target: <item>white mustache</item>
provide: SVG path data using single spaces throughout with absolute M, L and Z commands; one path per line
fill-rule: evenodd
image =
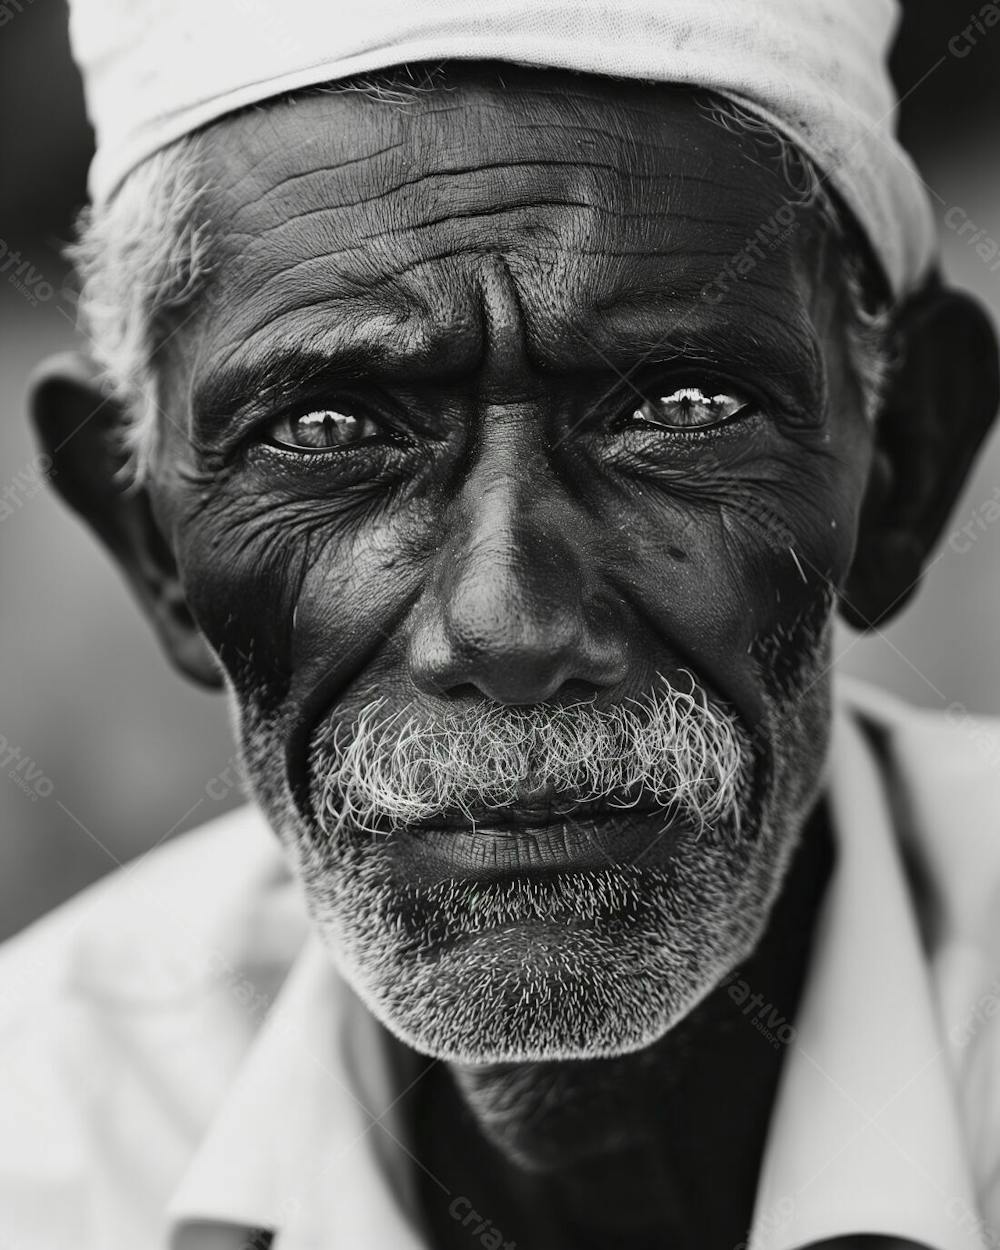
M 311 772 L 320 824 L 330 836 L 347 827 L 385 833 L 450 812 L 464 814 L 514 805 L 539 792 L 579 802 L 609 801 L 611 805 L 630 807 L 643 798 L 691 821 L 699 831 L 727 820 L 739 827 L 740 800 L 749 780 L 751 752 L 747 735 L 734 714 L 708 700 L 692 679 L 692 691 L 679 690 L 661 677 L 648 696 L 598 709 L 591 703 L 513 707 L 487 702 L 428 723 L 402 710 L 383 716 L 386 701 L 380 698 L 365 706 L 349 725 L 326 726 L 311 751 Z

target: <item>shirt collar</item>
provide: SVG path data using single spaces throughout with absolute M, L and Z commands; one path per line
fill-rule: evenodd
M 914 1240 L 932 1250 L 984 1250 L 964 1213 L 976 1207 L 926 969 L 877 763 L 845 699 L 836 699 L 827 784 L 837 847 L 837 862 L 818 920 L 809 974 L 782 1074 L 764 1156 L 749 1247 L 753 1250 L 795 1250 L 828 1238 L 864 1233 Z M 426 1250 L 414 1223 L 413 1165 L 393 1107 L 401 1078 L 389 1072 L 375 1023 L 337 974 L 316 937 L 309 938 L 168 1209 L 174 1224 L 172 1250 L 194 1250 L 193 1221 L 215 1221 L 221 1229 L 279 1228 L 274 1250 L 329 1250 L 393 1245 L 397 1250 Z
M 209 1222 L 241 1229 L 279 1229 L 279 1250 L 326 1250 L 391 1245 L 399 1250 L 425 1250 L 413 1227 L 413 1167 L 394 1107 L 401 1090 L 399 1075 L 390 1073 L 385 1048 L 379 1044 L 378 1027 L 338 975 L 315 934 L 307 940 L 252 1048 L 170 1203 L 167 1214 L 174 1224 L 170 1250 L 200 1250 L 203 1242 L 193 1226 Z M 233 1240 L 234 1249 L 246 1245 L 241 1235 Z M 212 1247 L 229 1244 L 214 1238 Z
M 864 1233 L 913 1240 L 933 1250 L 982 1250 L 982 1242 L 964 1214 L 976 1208 L 944 1044 L 938 1025 L 924 956 L 893 830 L 884 781 L 872 748 L 849 707 L 851 683 L 840 680 L 833 726 L 827 785 L 837 850 L 836 866 L 819 914 L 809 974 L 779 1086 L 757 1196 L 750 1250 L 793 1250 L 828 1238 Z

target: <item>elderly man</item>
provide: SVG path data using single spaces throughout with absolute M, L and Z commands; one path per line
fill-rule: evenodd
M 937 719 L 829 675 L 834 612 L 865 628 L 908 599 L 997 407 L 997 347 L 983 312 L 939 278 L 925 190 L 889 131 L 892 101 L 883 65 L 895 14 L 883 0 L 774 0 L 713 7 L 686 0 L 380 5 L 334 20 L 319 4 L 120 6 L 79 0 L 73 29 L 98 135 L 89 209 L 75 251 L 89 352 L 40 372 L 32 412 L 59 490 L 115 556 L 178 669 L 229 692 L 254 806 L 153 852 L 13 940 L 0 962 L 4 999 L 0 1235 L 22 1250 L 224 1247 L 559 1250 L 910 1245 L 972 1250 L 1000 1239 L 1000 1038 L 997 1033 L 999 735 L 989 723 Z

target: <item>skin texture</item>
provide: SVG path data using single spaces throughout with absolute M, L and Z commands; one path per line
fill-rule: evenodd
M 505 68 L 504 83 L 472 67 L 400 109 L 357 95 L 319 95 L 242 114 L 210 128 L 203 143 L 213 267 L 209 284 L 161 354 L 164 422 L 152 481 L 128 501 L 115 494 L 96 424 L 67 450 L 66 432 L 89 401 L 86 380 L 63 366 L 40 380 L 35 414 L 61 487 L 117 554 L 180 667 L 204 680 L 218 663 L 235 700 L 252 787 L 305 881 L 311 911 L 347 976 L 399 1043 L 448 1060 L 412 1116 L 418 1148 L 460 1193 L 491 1175 L 484 1202 L 495 1225 L 548 1246 L 735 1245 L 745 1228 L 779 1054 L 762 1054 L 754 1031 L 733 1032 L 720 979 L 740 965 L 793 1011 L 815 908 L 829 867 L 829 839 L 817 801 L 828 727 L 829 621 L 837 598 L 867 621 L 905 598 L 996 406 L 993 334 L 962 297 L 930 290 L 901 314 L 902 364 L 877 432 L 867 425 L 845 352 L 836 249 L 806 210 L 722 302 L 701 295 L 790 194 L 779 169 L 678 90 Z M 583 701 L 602 709 L 645 698 L 659 680 L 689 691 L 692 674 L 704 703 L 733 720 L 750 769 L 736 824 L 658 838 L 663 813 L 604 820 L 602 837 L 633 847 L 598 870 L 530 872 L 528 861 L 456 886 L 420 839 L 331 829 L 318 807 L 335 731 L 351 732 L 373 699 L 430 727 L 483 706 L 562 712 Z M 364 414 L 378 423 L 356 449 L 310 457 L 270 445 L 284 415 L 323 408 Z M 677 433 L 635 418 L 637 408 L 682 386 L 739 397 L 739 416 L 708 431 Z M 467 1244 L 469 1234 L 427 1199 L 437 1244 Z M 732 1202 L 721 1211 L 705 1178 L 726 1176 Z M 798 841 L 803 848 L 778 907 L 774 905 Z

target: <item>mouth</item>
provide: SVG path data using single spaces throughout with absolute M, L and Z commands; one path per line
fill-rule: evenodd
M 622 790 L 615 794 L 592 800 L 583 800 L 551 792 L 543 792 L 515 802 L 490 806 L 474 805 L 451 810 L 417 822 L 412 822 L 408 827 L 411 832 L 451 829 L 472 832 L 482 827 L 517 832 L 564 823 L 587 821 L 663 812 L 664 808 L 647 796 Z
M 425 880 L 452 877 L 494 879 L 505 876 L 566 871 L 597 871 L 662 862 L 681 831 L 690 829 L 689 823 L 649 800 L 626 805 L 608 799 L 576 803 L 563 799 L 447 813 L 396 831 L 394 838 L 409 870 Z

